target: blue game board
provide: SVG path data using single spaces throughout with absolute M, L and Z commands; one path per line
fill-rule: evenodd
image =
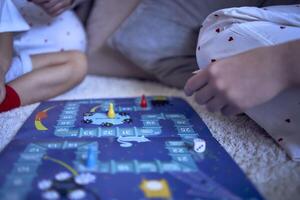
M 191 199 L 196 200 L 211 199 L 236 200 L 241 199 L 254 200 L 263 199 L 251 183 L 233 160 L 213 137 L 206 126 L 193 109 L 183 99 L 168 97 L 147 97 L 147 108 L 140 107 L 140 98 L 106 99 L 98 99 L 67 101 L 51 101 L 41 103 L 27 120 L 14 139 L 0 155 L 0 200 L 39 199 L 84 199 L 119 200 L 165 199 L 187 200 Z M 200 138 L 206 142 L 206 150 L 201 153 L 194 152 L 193 143 L 193 138 Z M 110 103 L 114 104 L 116 117 L 112 119 L 107 117 L 107 110 Z

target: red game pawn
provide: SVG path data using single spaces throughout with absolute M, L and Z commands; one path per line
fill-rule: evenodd
M 146 108 L 147 106 L 147 100 L 145 96 L 146 95 L 142 95 L 142 96 L 141 100 L 140 105 L 142 108 Z

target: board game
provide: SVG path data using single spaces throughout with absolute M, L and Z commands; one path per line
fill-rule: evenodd
M 207 199 L 236 200 L 240 199 L 255 200 L 263 199 L 238 166 L 221 146 L 213 137 L 204 123 L 193 109 L 183 99 L 172 97 L 155 96 L 151 97 L 122 98 L 118 99 L 93 99 L 66 101 L 50 101 L 41 103 L 26 121 L 10 144 L 0 154 L 0 200 L 45 199 L 49 200 L 60 199 L 121 200 L 165 199 L 174 200 L 200 200 Z M 194 141 L 200 141 L 200 145 Z

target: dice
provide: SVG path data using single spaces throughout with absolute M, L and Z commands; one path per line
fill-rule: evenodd
M 198 138 L 194 138 L 193 143 L 194 141 L 194 151 L 198 153 L 203 153 L 205 151 L 206 147 L 206 142 L 202 139 Z

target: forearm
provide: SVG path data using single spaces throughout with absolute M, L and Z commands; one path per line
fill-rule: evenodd
M 74 7 L 84 2 L 86 0 L 72 0 L 72 7 Z
M 288 79 L 288 83 L 290 87 L 300 87 L 300 40 L 296 40 L 296 41 L 289 42 L 284 44 L 278 45 L 277 48 L 280 52 L 279 56 L 281 57 L 281 61 L 283 69 L 287 74 Z
M 12 37 L 12 33 L 0 33 L 0 75 L 3 76 L 5 75 L 8 70 L 8 69 L 10 66 L 12 58 L 13 46 Z

